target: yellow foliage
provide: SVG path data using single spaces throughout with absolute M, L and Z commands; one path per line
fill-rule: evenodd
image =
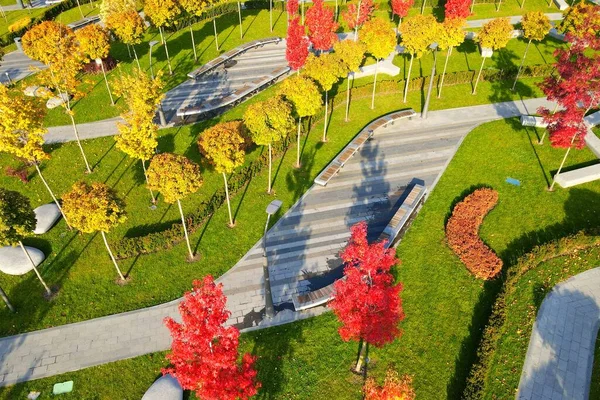
M 390 22 L 381 18 L 370 18 L 362 27 L 360 31 L 360 41 L 366 45 L 367 51 L 369 53 L 378 60 L 388 57 L 394 50 L 397 43 L 394 28 Z
M 108 56 L 110 45 L 108 32 L 98 24 L 91 24 L 77 30 L 75 34 L 80 46 L 82 53 L 91 60 L 102 59 Z
M 248 143 L 245 127 L 242 121 L 231 121 L 218 124 L 204 131 L 201 135 L 198 141 L 199 150 L 209 161 L 215 168 L 215 172 L 229 174 L 244 163 L 245 155 L 245 149 Z
M 466 20 L 459 18 L 451 18 L 444 20 L 438 32 L 437 42 L 438 46 L 441 50 L 445 50 L 454 47 L 456 47 L 463 43 L 465 37 L 465 33 L 463 29 L 466 24 Z
M 161 78 L 162 74 L 160 71 L 153 80 L 146 73 L 138 69 L 134 69 L 131 74 L 125 74 L 115 81 L 115 93 L 119 96 L 123 96 L 130 112 L 141 118 L 152 119 L 155 114 L 157 107 L 164 95 L 162 91 L 164 85 Z
M 302 75 L 295 75 L 282 82 L 279 88 L 279 94 L 283 96 L 293 104 L 297 115 L 300 117 L 305 117 L 314 115 L 318 112 L 322 105 L 322 97 L 317 86 L 314 81 L 307 77 Z M 352 41 L 343 41 L 345 42 L 356 43 Z
M 524 15 L 521 22 L 521 26 L 523 30 L 523 35 L 526 39 L 530 40 L 539 41 L 543 40 L 548 33 L 552 26 L 549 19 L 543 12 L 539 11 L 530 11 Z
M 106 24 L 106 20 L 110 14 L 115 14 L 130 11 L 136 11 L 136 0 L 102 0 L 100 6 L 100 17 L 102 21 Z
M 184 10 L 189 13 L 196 16 L 200 16 L 206 11 L 210 8 L 211 4 L 210 0 L 179 0 L 179 3 Z
M 251 134 L 253 142 L 259 145 L 269 145 L 285 138 L 295 127 L 294 121 L 291 114 L 292 110 L 292 106 L 280 96 L 275 96 L 264 101 L 252 104 L 247 108 L 244 114 L 244 122 Z
M 314 54 L 310 54 L 307 59 L 304 67 L 303 74 L 318 82 L 321 87 L 324 91 L 329 91 L 335 82 L 337 82 L 339 78 L 346 75 L 345 66 L 340 59 L 335 53 L 324 53 L 319 56 L 315 56 Z
M 348 72 L 358 72 L 363 61 L 366 50 L 365 44 L 359 41 L 347 40 L 343 40 L 335 43 L 333 47 L 335 53 Z
M 581 1 L 572 7 L 569 7 L 564 13 L 564 18 L 559 25 L 558 29 L 565 33 L 569 33 L 578 38 L 582 37 L 586 34 L 599 34 L 593 28 L 599 24 L 600 24 L 600 7 L 596 5 Z
M 176 0 L 146 0 L 144 6 L 144 12 L 150 19 L 154 25 L 158 27 L 169 26 L 181 12 L 181 8 Z
M 430 45 L 434 43 L 439 36 L 439 32 L 441 28 L 434 16 L 430 15 L 417 15 L 405 18 L 400 28 L 402 41 L 401 42 L 404 47 L 407 54 L 412 54 L 418 59 L 428 51 Z
M 506 47 L 506 46 L 511 38 L 513 27 L 507 18 L 497 18 L 486 23 L 478 34 L 477 39 L 481 47 L 496 50 Z
M 115 136 L 116 143 L 116 147 L 131 157 L 137 159 L 144 161 L 149 160 L 153 156 L 158 143 L 157 140 L 157 132 L 158 128 L 151 118 L 142 118 L 130 113 L 123 115 L 126 124 L 120 123 L 116 124 L 120 134 Z
M 141 43 L 143 34 L 145 29 L 144 21 L 143 20 L 136 10 L 128 10 L 130 11 L 125 11 L 108 14 L 105 20 L 105 24 L 108 29 L 114 32 L 117 37 L 124 43 L 129 45 L 133 45 Z
M 195 163 L 183 156 L 170 153 L 162 153 L 153 157 L 147 172 L 148 184 L 148 189 L 159 191 L 163 196 L 166 202 L 172 204 L 182 199 L 189 194 L 194 193 L 200 188 L 203 182 L 200 172 L 200 167 Z
M 8 31 L 11 32 L 15 32 L 20 30 L 30 25 L 32 21 L 30 17 L 23 17 L 8 26 Z
M 45 21 L 28 30 L 22 37 L 23 50 L 26 55 L 31 58 L 49 66 L 57 63 L 61 63 L 67 58 L 75 57 L 80 59 L 81 55 L 73 31 L 68 27 L 60 23 L 53 21 Z

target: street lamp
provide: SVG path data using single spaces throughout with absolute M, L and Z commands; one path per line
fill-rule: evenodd
M 269 273 L 268 267 L 267 246 L 267 233 L 270 217 L 278 211 L 282 204 L 282 200 L 274 200 L 266 207 L 267 219 L 264 231 L 263 242 L 263 266 L 264 280 L 265 284 L 264 286 L 266 306 L 265 308 L 266 314 L 266 318 L 270 319 L 274 317 L 275 315 L 272 297 Z
M 431 74 L 428 90 L 426 99 L 421 117 L 422 119 L 426 119 L 428 111 L 433 84 L 434 78 L 435 77 L 437 57 L 436 56 L 437 52 L 438 44 L 434 42 L 428 47 L 433 51 L 434 61 Z
M 157 45 L 160 42 L 158 41 L 152 41 L 149 43 L 150 49 L 149 54 L 150 70 L 151 74 L 151 78 L 154 79 L 153 69 L 152 64 L 152 52 L 153 46 Z

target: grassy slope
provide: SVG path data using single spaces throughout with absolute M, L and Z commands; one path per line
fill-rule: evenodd
M 545 192 L 546 180 L 559 161 L 563 151 L 544 146 L 531 145 L 535 132 L 518 127 L 517 118 L 485 124 L 476 129 L 467 137 L 397 250 L 402 262 L 397 275 L 405 287 L 403 296 L 406 319 L 402 326 L 405 333 L 400 340 L 381 349 L 373 349 L 370 354 L 373 361 L 370 373 L 380 378 L 392 364 L 401 373 L 413 373 L 418 397 L 422 399 L 459 398 L 489 307 L 497 288 L 496 283 L 486 284 L 471 277 L 444 243 L 444 221 L 453 202 L 467 189 L 474 185 L 487 184 L 499 191 L 501 201 L 485 220 L 481 233 L 484 240 L 508 262 L 528 251 L 532 246 L 600 222 L 600 183 L 596 182 L 567 190 L 560 189 L 553 193 Z M 263 383 L 262 398 L 313 399 L 359 399 L 361 382 L 348 371 L 355 355 L 356 344 L 342 344 L 336 332 L 337 323 L 332 315 L 326 315 L 308 321 L 243 335 L 243 348 L 262 357 L 259 362 L 260 378 Z M 0 398 L 6 399 L 34 388 L 47 388 L 53 382 L 74 378 L 79 391 L 76 398 L 123 398 L 138 398 L 155 377 L 161 362 L 159 354 L 80 371 L 72 374 L 28 383 L 0 391 Z M 594 159 L 587 150 L 574 153 L 568 162 L 570 166 Z M 504 182 L 508 176 L 522 180 L 522 187 L 514 187 Z M 142 268 L 134 271 L 134 284 L 139 281 Z M 108 286 L 111 298 L 113 293 L 125 289 Z M 172 257 L 183 257 L 183 249 L 179 249 Z M 224 214 L 218 218 L 220 226 L 225 223 Z M 144 263 L 144 269 L 152 269 L 153 263 Z M 204 265 L 194 265 L 197 271 L 204 270 Z M 134 382 L 130 382 L 130 376 L 139 376 Z M 277 192 L 281 194 L 280 179 Z M 101 393 L 94 397 L 101 385 Z M 177 269 L 187 267 L 182 263 Z

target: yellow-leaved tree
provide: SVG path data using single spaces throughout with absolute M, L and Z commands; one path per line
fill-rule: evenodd
M 120 76 L 115 83 L 115 92 L 124 98 L 130 112 L 140 116 L 146 116 L 152 119 L 156 112 L 158 106 L 164 95 L 163 91 L 164 83 L 160 71 L 153 79 L 145 73 L 139 70 L 134 70 L 129 74 L 124 74 Z
M 360 71 L 360 67 L 364 59 L 366 50 L 366 46 L 361 42 L 350 40 L 343 40 L 335 43 L 334 46 L 334 51 L 337 56 L 347 75 L 347 87 L 346 100 L 345 121 L 348 122 L 349 118 L 350 94 L 351 76 L 354 80 L 354 74 Z
M 200 167 L 195 163 L 184 156 L 170 153 L 163 153 L 154 156 L 151 161 L 147 172 L 148 180 L 148 187 L 152 190 L 156 190 L 162 194 L 166 202 L 170 204 L 177 203 L 181 218 L 186 242 L 189 255 L 189 261 L 193 261 L 195 257 L 190 244 L 187 227 L 180 200 L 197 191 L 203 183 L 200 171 Z
M 483 48 L 491 49 L 495 51 L 505 47 L 511 38 L 513 27 L 507 18 L 498 18 L 485 23 L 477 36 L 477 40 L 483 52 Z M 472 94 L 476 94 L 476 90 L 486 58 L 485 53 L 482 53 L 482 63 L 473 89 Z
M 144 4 L 144 12 L 150 19 L 155 26 L 158 27 L 160 33 L 162 44 L 164 45 L 169 69 L 169 73 L 171 76 L 173 72 L 169 55 L 167 42 L 164 35 L 164 27 L 172 24 L 181 13 L 181 9 L 178 2 L 175 0 L 146 0 Z
M 371 54 L 376 60 L 376 66 L 373 87 L 371 109 L 374 109 L 375 94 L 379 62 L 390 55 L 395 50 L 396 44 L 396 34 L 393 25 L 388 21 L 381 18 L 371 18 L 362 26 L 361 31 L 360 40 L 365 44 L 367 52 Z
M 298 168 L 301 166 L 300 157 L 300 150 L 301 124 L 302 118 L 315 115 L 320 109 L 322 105 L 322 97 L 317 86 L 314 81 L 307 77 L 300 75 L 296 75 L 283 81 L 279 89 L 279 94 L 292 103 L 294 111 L 298 118 L 297 133 L 297 158 L 295 167 Z
M 102 183 L 97 182 L 90 185 L 84 182 L 78 182 L 73 185 L 71 191 L 63 195 L 63 206 L 65 213 L 74 227 L 84 233 L 91 233 L 100 232 L 109 255 L 118 273 L 121 283 L 125 280 L 107 241 L 106 235 L 112 228 L 126 220 L 125 205 L 123 201 L 119 198 L 114 190 Z
M 528 40 L 515 80 L 512 89 L 514 91 L 520 74 L 522 70 L 529 47 L 532 41 L 539 41 L 543 40 L 550 30 L 552 26 L 548 17 L 542 11 L 530 11 L 523 16 L 521 22 L 521 26 L 523 30 L 523 37 Z
M 50 157 L 43 149 L 44 140 L 43 136 L 47 131 L 43 126 L 44 110 L 37 101 L 26 98 L 18 92 L 10 92 L 4 85 L 0 85 L 0 139 L 0 152 L 6 152 L 33 165 L 57 207 L 65 219 L 66 224 L 70 227 L 69 223 L 58 201 L 39 168 L 40 163 Z
M 440 98 L 442 93 L 443 85 L 448 63 L 449 58 L 452 53 L 454 47 L 456 47 L 463 43 L 465 38 L 464 26 L 466 25 L 466 20 L 461 18 L 447 18 L 442 24 L 438 32 L 437 43 L 440 50 L 446 50 L 447 53 L 443 71 L 440 83 L 437 97 Z
M 408 73 L 407 74 L 403 102 L 406 103 L 413 62 L 415 57 L 419 58 L 424 55 L 435 41 L 439 35 L 440 25 L 433 15 L 417 15 L 406 18 L 400 29 L 402 40 L 401 44 L 404 46 L 404 52 L 411 55 Z
M 334 53 L 323 53 L 319 56 L 315 56 L 314 54 L 310 54 L 307 59 L 304 67 L 303 74 L 317 82 L 325 93 L 325 115 L 322 141 L 326 143 L 327 139 L 326 137 L 328 122 L 328 92 L 339 79 L 341 77 L 345 75 L 345 67 L 338 56 Z
M 292 107 L 290 103 L 285 100 L 280 96 L 274 96 L 264 101 L 251 104 L 246 110 L 243 117 L 245 125 L 249 131 L 253 142 L 258 145 L 268 146 L 269 163 L 268 174 L 268 188 L 267 193 L 271 193 L 272 184 L 271 180 L 272 172 L 272 144 L 285 139 L 294 128 L 294 121 L 292 115 Z
M 110 48 L 110 42 L 108 32 L 98 24 L 90 24 L 76 31 L 75 34 L 80 46 L 81 51 L 86 58 L 90 60 L 94 60 L 101 68 L 111 103 L 111 105 L 115 105 L 108 81 L 104 64 L 103 59 L 108 56 Z
M 227 204 L 229 216 L 229 226 L 234 228 L 235 224 L 232 214 L 227 179 L 227 175 L 232 173 L 236 169 L 244 164 L 245 155 L 245 151 L 249 143 L 246 128 L 241 120 L 220 123 L 212 127 L 205 130 L 201 135 L 198 141 L 198 146 L 200 151 L 214 167 L 215 171 L 223 176 Z
M 124 43 L 132 48 L 138 68 L 141 69 L 138 56 L 134 45 L 141 43 L 145 28 L 144 22 L 142 18 L 135 9 L 133 9 L 111 13 L 105 18 L 105 25 L 110 30 Z
M 112 14 L 119 13 L 132 10 L 136 10 L 136 0 L 102 0 L 100 4 L 99 11 L 99 15 L 102 22 L 106 25 L 106 20 L 108 16 Z
M 194 16 L 199 17 L 207 11 L 209 5 L 206 1 L 190 0 L 179 0 L 180 5 L 190 16 Z M 198 58 L 195 43 L 194 34 L 192 26 L 192 18 L 189 18 L 189 29 L 191 37 L 194 60 L 196 62 Z
M 27 31 L 22 40 L 23 49 L 26 55 L 33 59 L 41 62 L 48 66 L 47 70 L 38 73 L 38 77 L 45 85 L 55 89 L 58 93 L 61 106 L 65 108 L 66 114 L 70 117 L 77 143 L 82 155 L 87 173 L 92 172 L 80 140 L 71 104 L 72 97 L 82 97 L 82 93 L 78 91 L 79 82 L 78 75 L 83 66 L 84 57 L 76 37 L 71 29 L 60 23 L 52 21 L 44 21 Z

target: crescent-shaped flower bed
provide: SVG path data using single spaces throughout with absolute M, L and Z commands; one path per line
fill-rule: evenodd
M 479 229 L 485 216 L 494 208 L 498 201 L 498 194 L 494 189 L 482 188 L 474 191 L 455 206 L 446 226 L 446 235 L 449 246 L 457 255 L 471 273 L 478 278 L 486 280 L 496 277 L 502 269 L 503 264 L 501 259 L 485 244 L 479 236 Z

